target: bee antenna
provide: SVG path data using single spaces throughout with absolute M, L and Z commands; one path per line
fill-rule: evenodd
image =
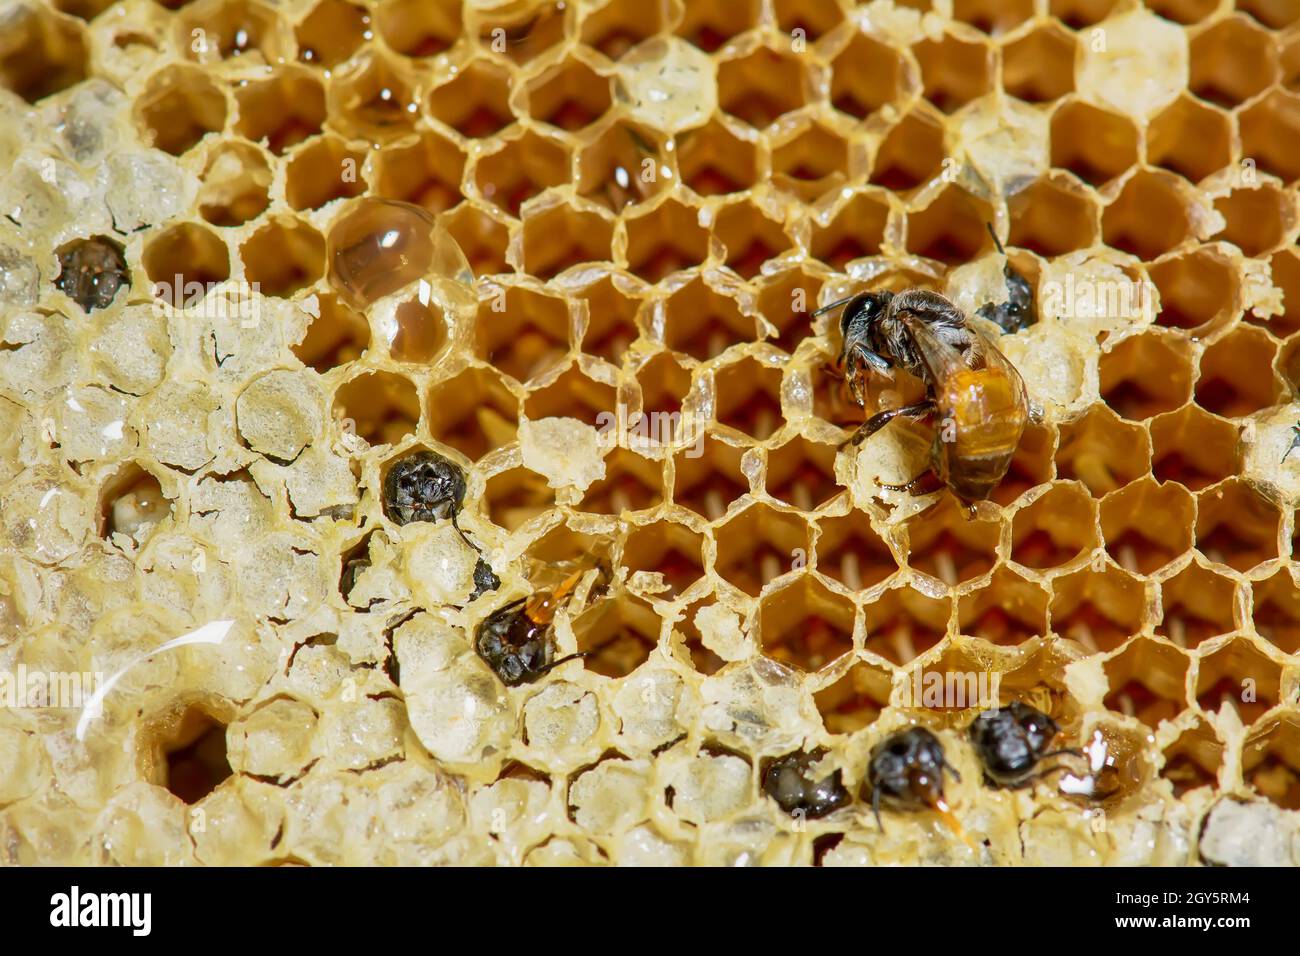
M 593 652 L 588 651 L 584 652 L 579 652 L 566 656 L 547 665 L 539 671 L 539 674 L 544 674 L 561 665 L 575 659 L 582 659 L 592 656 Z
M 464 542 L 481 555 L 483 550 L 471 540 L 457 522 L 457 516 L 454 511 L 450 519 L 454 528 L 458 533 Z
M 850 295 L 830 303 L 819 308 L 811 313 L 811 317 L 817 317 L 842 306 L 846 304 L 854 298 L 854 295 Z
M 986 229 L 993 240 L 999 254 L 1004 256 L 1006 255 L 1004 247 L 995 232 L 991 223 L 986 221 Z

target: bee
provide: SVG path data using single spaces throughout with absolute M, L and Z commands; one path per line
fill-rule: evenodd
M 822 307 L 816 315 L 844 306 L 839 323 L 844 343 L 837 363 L 843 368 L 854 400 L 862 406 L 866 371 L 890 376 L 898 366 L 926 384 L 926 397 L 917 402 L 883 410 L 866 419 L 849 441 L 856 446 L 900 415 L 916 420 L 937 419 L 929 469 L 905 484 L 881 486 L 892 490 L 911 491 L 932 473 L 973 511 L 975 502 L 986 500 L 1005 475 L 1029 420 L 1028 398 L 1021 375 L 993 344 L 971 325 L 965 313 L 941 294 L 914 288 L 897 294 L 887 291 L 860 293 Z
M 989 303 L 979 308 L 977 315 L 999 326 L 1004 333 L 1014 333 L 1035 323 L 1033 290 L 1028 280 L 1015 269 L 1008 258 L 1003 270 L 1009 299 L 1004 303 L 996 305 Z M 1006 257 L 1005 250 L 990 224 L 985 223 L 999 253 Z
M 944 772 L 948 772 L 960 783 L 960 774 L 946 759 L 941 742 L 930 730 L 917 726 L 895 732 L 877 744 L 870 753 L 867 779 L 862 787 L 861 799 L 869 799 L 878 825 L 883 832 L 880 811 L 881 805 L 904 810 L 930 809 L 936 812 L 957 836 L 969 845 L 969 841 L 947 802 L 944 793 Z
M 476 633 L 475 650 L 505 685 L 511 687 L 534 682 L 554 668 L 571 660 L 588 656 L 587 652 L 577 653 L 555 660 L 552 626 L 558 606 L 573 592 L 585 572 L 584 568 L 573 573 L 553 590 L 543 590 L 505 605 L 490 614 L 479 626 Z
M 383 483 L 383 502 L 385 515 L 401 526 L 413 522 L 429 522 L 449 517 L 454 521 L 462 508 L 467 487 L 464 473 L 458 465 L 438 453 L 427 450 L 419 450 L 405 456 L 390 466 Z
M 107 308 L 121 288 L 130 286 L 131 277 L 121 244 L 102 236 L 95 236 L 88 239 L 81 239 L 68 243 L 55 251 L 61 269 L 53 284 L 79 305 L 86 312 Z
M 820 747 L 809 751 L 795 751 L 771 760 L 763 770 L 762 788 L 787 814 L 807 819 L 818 819 L 850 803 L 852 798 L 842 781 L 842 773 L 839 769 L 819 778 L 812 776 L 816 766 L 826 754 L 825 749 Z
M 1286 451 L 1279 462 L 1283 464 L 1295 449 L 1300 446 L 1300 424 L 1296 424 L 1291 426 L 1293 437 L 1291 442 Z
M 1017 788 L 1024 786 L 1042 774 L 1034 771 L 1042 760 L 1062 754 L 1080 755 L 1079 751 L 1067 748 L 1048 750 L 1060 730 L 1059 725 L 1048 715 L 1020 701 L 1014 701 L 1005 707 L 992 709 L 979 714 L 969 727 L 969 735 L 975 751 L 983 766 L 985 777 L 995 785 Z M 1042 773 L 1047 773 L 1060 768 L 1052 767 Z

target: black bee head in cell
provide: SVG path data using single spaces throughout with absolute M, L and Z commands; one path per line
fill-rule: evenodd
M 900 809 L 920 809 L 940 807 L 943 803 L 945 768 L 954 773 L 947 764 L 941 742 L 933 733 L 923 727 L 913 727 L 892 734 L 874 747 L 869 758 L 867 789 L 874 807 L 882 803 Z
M 121 244 L 105 237 L 97 236 L 87 239 L 78 239 L 63 245 L 56 252 L 61 271 L 54 281 L 55 286 L 76 302 L 88 313 L 95 309 L 108 308 L 121 287 L 129 287 L 131 280 Z
M 466 478 L 460 467 L 445 457 L 432 451 L 422 450 L 407 455 L 390 466 L 383 484 L 383 502 L 385 514 L 392 520 L 401 525 L 419 521 L 433 521 L 446 518 L 454 519 L 462 507 L 466 491 Z
M 480 556 L 476 564 L 473 575 L 475 587 L 470 596 L 471 602 L 487 592 L 497 590 L 500 586 L 500 580 L 488 562 Z
M 1051 717 L 1020 701 L 1014 701 L 1007 706 L 983 712 L 972 722 L 969 732 L 973 746 L 984 768 L 986 777 L 997 784 L 1015 786 L 1032 775 L 1038 763 L 1048 752 L 1050 746 L 1060 729 Z
M 848 804 L 852 797 L 843 785 L 841 770 L 837 769 L 828 774 L 817 775 L 816 770 L 826 753 L 823 747 L 809 751 L 796 751 L 771 760 L 763 770 L 762 785 L 764 790 L 787 814 L 812 819 L 820 818 Z

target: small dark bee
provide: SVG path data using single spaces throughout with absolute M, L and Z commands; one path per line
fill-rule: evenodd
M 585 571 L 577 571 L 552 591 L 540 591 L 529 597 L 516 600 L 496 610 L 479 625 L 476 635 L 475 650 L 507 687 L 533 683 L 550 670 L 571 660 L 587 656 L 586 652 L 569 655 L 555 661 L 552 625 L 558 606 L 576 587 Z
M 390 466 L 383 483 L 383 502 L 385 514 L 399 525 L 415 522 L 429 522 L 450 517 L 454 521 L 462 508 L 467 487 L 464 474 L 460 467 L 445 457 L 429 450 L 420 450 L 407 455 Z
M 986 778 L 993 784 L 1015 788 L 1022 787 L 1041 774 L 1036 774 L 1035 769 L 1043 759 L 1062 754 L 1079 755 L 1079 751 L 1070 749 L 1048 750 L 1060 730 L 1058 724 L 1048 715 L 1020 701 L 1013 701 L 1008 706 L 981 712 L 970 725 L 969 734 L 976 753 L 983 765 Z M 1047 772 L 1058 769 L 1052 766 Z
M 1028 280 L 1015 269 L 1008 258 L 1003 270 L 1008 294 L 1008 301 L 998 305 L 989 303 L 977 310 L 977 315 L 998 325 L 1004 333 L 1014 333 L 1035 323 L 1033 290 Z M 1006 253 L 990 223 L 986 225 L 999 253 L 1005 257 Z
M 470 602 L 488 592 L 497 590 L 500 586 L 500 580 L 489 563 L 480 556 L 476 564 L 473 575 L 475 587 L 469 598 Z
M 79 239 L 61 246 L 56 253 L 62 270 L 53 283 L 87 313 L 97 308 L 102 309 L 110 305 L 120 288 L 130 285 L 130 275 L 121 245 L 101 235 L 87 239 Z
M 898 416 L 937 419 L 929 470 L 902 485 L 885 485 L 892 490 L 912 490 L 932 472 L 968 506 L 987 498 L 1006 474 L 1029 419 L 1027 394 L 1019 372 L 985 336 L 971 326 L 965 314 L 944 296 L 921 289 L 897 293 L 881 291 L 858 294 L 817 309 L 817 315 L 844 305 L 840 323 L 844 343 L 839 359 L 855 401 L 862 406 L 866 369 L 890 376 L 897 365 L 926 384 L 927 396 L 921 401 L 876 412 L 859 427 L 850 441 L 856 446 Z
M 851 795 L 842 783 L 842 772 L 838 769 L 817 779 L 811 776 L 816 766 L 826 754 L 825 748 L 816 748 L 811 751 L 795 751 L 774 759 L 767 764 L 762 775 L 763 790 L 789 815 L 810 819 L 821 818 L 851 802 Z
M 878 825 L 883 830 L 880 815 L 880 805 L 905 810 L 929 809 L 935 811 L 964 842 L 968 839 L 944 797 L 944 771 L 949 772 L 960 782 L 960 774 L 947 762 L 941 743 L 932 732 L 920 726 L 904 729 L 888 736 L 873 748 L 869 757 L 868 776 L 860 794 L 864 800 L 869 798 Z

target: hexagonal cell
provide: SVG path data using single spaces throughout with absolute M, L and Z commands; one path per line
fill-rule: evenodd
M 1252 620 L 1256 631 L 1265 639 L 1284 653 L 1293 654 L 1300 652 L 1300 590 L 1288 569 L 1283 568 L 1267 579 L 1253 582 L 1253 609 Z
M 1210 725 L 1199 720 L 1192 729 L 1186 730 L 1171 744 L 1163 750 L 1164 766 L 1160 773 L 1163 778 L 1170 781 L 1176 798 L 1191 790 L 1206 786 L 1214 787 L 1217 783 L 1219 770 L 1223 761 L 1223 743 L 1219 741 Z
M 349 58 L 363 42 L 370 25 L 370 16 L 365 7 L 341 0 L 320 0 L 297 26 L 295 32 L 299 61 L 330 69 Z
M 856 511 L 842 516 L 825 516 L 816 521 L 820 531 L 816 547 L 816 567 L 819 572 L 839 582 L 852 591 L 860 591 L 880 583 L 897 571 L 899 567 L 897 560 L 884 540 L 875 532 L 866 516 Z
M 1102 232 L 1105 243 L 1113 248 L 1130 253 L 1144 260 L 1155 259 L 1182 243 L 1191 231 L 1183 195 L 1169 174 L 1143 170 L 1135 174 L 1125 185 L 1119 196 L 1102 210 Z
M 1152 122 L 1149 133 L 1147 151 L 1149 162 L 1182 175 L 1194 183 L 1226 167 L 1232 160 L 1232 133 L 1231 122 L 1228 116 L 1187 96 L 1184 96 L 1164 111 Z
M 262 150 L 247 143 L 232 142 L 220 144 L 212 150 L 202 177 L 202 183 L 197 199 L 200 213 L 205 220 L 216 226 L 237 226 L 260 215 L 269 205 L 269 187 L 272 177 L 271 170 Z
M 679 595 L 703 576 L 703 536 L 685 525 L 662 520 L 633 530 L 624 543 L 622 554 L 622 565 L 627 568 L 629 575 L 639 572 L 658 572 L 669 588 L 660 595 L 669 600 Z
M 1151 462 L 1151 443 L 1145 428 L 1123 421 L 1105 405 L 1092 406 L 1080 419 L 1061 425 L 1056 462 L 1059 477 L 1081 481 L 1098 497 L 1137 479 L 1148 472 Z
M 1219 5 L 1217 0 L 1147 0 L 1146 8 L 1166 19 L 1184 25 L 1188 25 L 1199 22 L 1214 12 Z
M 447 319 L 441 308 L 435 302 L 425 301 L 418 295 L 400 304 L 394 311 L 392 324 L 383 323 L 389 354 L 395 361 L 425 365 L 432 363 L 450 340 Z
M 992 88 L 993 64 L 989 49 L 982 43 L 964 41 L 952 35 L 946 35 L 940 40 L 926 39 L 912 48 L 921 69 L 924 98 L 945 113 L 951 113 L 967 103 L 987 93 Z
M 1106 404 L 1123 418 L 1134 421 L 1146 420 L 1156 415 L 1180 408 L 1191 396 L 1191 358 L 1187 340 L 1169 335 L 1147 332 L 1126 338 L 1101 355 L 1099 367 L 1100 394 Z M 1155 377 L 1151 374 L 1151 369 L 1161 369 L 1161 374 Z
M 834 734 L 851 734 L 872 724 L 888 705 L 892 687 L 892 673 L 884 668 L 863 661 L 855 662 L 843 678 L 813 695 L 827 732 Z
M 256 53 L 267 64 L 280 63 L 289 58 L 289 46 L 285 29 L 276 12 L 257 0 L 200 0 L 187 6 L 176 19 L 176 32 L 179 39 L 178 48 L 192 59 L 204 61 L 216 58 L 230 59 Z
M 203 705 L 192 705 L 185 708 L 178 720 L 164 733 L 155 730 L 152 734 L 152 758 L 149 763 L 161 778 L 150 782 L 164 786 L 170 793 L 188 806 L 196 805 L 233 774 L 227 755 L 227 725 L 233 714 L 211 712 Z
M 220 88 L 200 69 L 191 65 L 178 64 L 163 69 L 151 77 L 136 101 L 136 114 L 151 140 L 151 145 L 174 155 L 180 155 L 193 147 L 208 133 L 221 131 L 225 124 L 227 111 L 225 98 Z
M 1155 625 L 1155 632 L 1168 638 L 1180 647 L 1194 648 L 1208 639 L 1234 631 L 1234 582 L 1193 562 L 1176 575 L 1161 584 L 1162 619 Z
M 430 434 L 439 441 L 459 451 L 475 462 L 489 452 L 516 440 L 519 415 L 519 401 L 510 391 L 500 375 L 491 369 L 469 368 L 450 379 L 436 383 L 429 389 L 428 418 Z
M 576 529 L 577 522 L 571 517 L 567 517 L 561 522 L 554 525 L 543 535 L 528 546 L 525 555 L 527 565 L 541 571 L 543 566 L 567 567 L 590 566 L 591 555 L 600 555 L 608 553 L 615 543 L 608 534 L 583 532 Z
M 342 304 L 335 295 L 323 294 L 317 297 L 319 314 L 312 320 L 300 342 L 292 347 L 293 354 L 304 364 L 323 374 L 331 369 L 355 360 L 363 354 L 370 342 L 370 330 L 364 316 Z
M 1074 90 L 1073 67 L 1075 52 L 1075 37 L 1054 24 L 1049 23 L 1003 47 L 1003 88 L 1010 94 L 1026 102 L 1037 103 L 1054 101 Z
M 1245 16 L 1236 16 L 1218 22 L 1191 39 L 1189 89 L 1202 99 L 1228 109 L 1251 98 L 1274 83 L 1278 75 L 1277 51 L 1271 37 Z
M 650 416 L 671 416 L 682 411 L 682 407 L 691 388 L 691 373 L 677 362 L 670 353 L 659 353 L 643 366 L 636 376 L 642 399 L 642 412 Z M 685 437 L 681 425 L 674 422 L 670 427 L 674 435 L 661 435 L 665 440 L 679 440 Z M 661 425 L 656 428 L 665 428 Z
M 831 103 L 835 108 L 856 118 L 863 119 L 879 110 L 884 105 L 897 101 L 902 94 L 906 68 L 901 57 L 894 49 L 859 31 L 830 64 L 832 69 L 830 96 Z
M 722 244 L 725 250 L 724 263 L 743 278 L 750 279 L 759 273 L 764 264 L 791 249 L 794 244 L 785 232 L 781 221 L 770 218 L 748 198 L 725 205 L 716 211 L 713 226 L 713 234 Z
M 1230 320 L 1237 311 L 1238 278 L 1236 264 L 1213 249 L 1202 248 L 1188 253 L 1175 255 L 1149 266 L 1147 274 L 1159 292 L 1160 310 L 1155 316 L 1157 325 L 1194 331 L 1202 335 Z
M 1192 495 L 1178 484 L 1159 484 L 1147 475 L 1139 480 L 1106 496 L 1101 502 L 1100 519 L 1106 549 L 1116 563 L 1128 571 L 1148 575 L 1154 574 L 1190 550 L 1193 543 L 1192 529 L 1195 506 Z
M 485 487 L 484 496 L 490 521 L 509 532 L 549 510 L 555 503 L 555 493 L 545 478 L 522 467 L 516 467 L 497 474 L 488 479 Z
M 237 132 L 253 142 L 265 141 L 267 148 L 276 155 L 281 155 L 292 146 L 319 132 L 326 118 L 326 97 L 319 80 L 303 67 L 286 67 L 269 79 L 251 82 L 235 90 L 239 118 L 235 126 Z
M 286 168 L 285 193 L 290 206 L 295 210 L 316 209 L 336 199 L 354 197 L 366 192 L 367 184 L 360 172 L 365 153 L 349 148 L 342 140 L 327 135 L 316 140 L 296 152 Z
M 1271 720 L 1249 734 L 1242 751 L 1242 768 L 1247 781 L 1257 792 L 1276 805 L 1287 810 L 1300 810 L 1300 722 L 1293 716 L 1288 715 Z
M 392 0 L 376 8 L 375 23 L 379 35 L 389 48 L 402 55 L 415 58 L 434 56 L 450 49 L 461 35 L 463 28 L 462 5 L 458 0 Z
M 160 482 L 156 476 L 135 462 L 127 462 L 100 486 L 97 510 L 97 536 L 111 542 L 113 534 L 122 534 L 142 542 L 151 532 L 149 528 L 170 515 L 173 505 L 164 495 Z
M 779 447 L 768 451 L 767 462 L 766 489 L 770 495 L 803 511 L 812 511 L 833 498 L 842 490 L 835 479 L 834 466 L 837 450 L 835 445 L 810 441 L 801 436 L 796 436 Z
M 712 53 L 722 47 L 727 41 L 757 25 L 761 16 L 761 0 L 701 0 L 685 6 L 683 17 L 675 29 L 675 33 L 706 52 Z
M 1147 638 L 1141 638 L 1132 642 L 1118 655 L 1106 661 L 1104 667 L 1110 690 L 1104 700 L 1104 707 L 1140 720 L 1152 728 L 1182 712 L 1185 706 L 1185 681 L 1190 662 L 1185 653 L 1165 643 Z
M 1231 702 L 1245 724 L 1251 724 L 1278 703 L 1280 698 L 1281 682 L 1281 668 L 1245 638 L 1236 638 L 1207 656 L 1200 659 L 1195 690 L 1197 705 L 1207 713 L 1216 711 L 1227 702 Z
M 1282 244 L 1292 213 L 1288 195 L 1271 184 L 1264 183 L 1252 188 L 1237 189 L 1215 200 L 1215 208 L 1226 220 L 1225 228 L 1215 235 L 1234 244 L 1248 257 L 1258 257 Z
M 636 319 L 641 300 L 627 293 L 610 278 L 606 277 L 584 289 L 579 296 L 587 304 L 588 322 L 579 347 L 584 353 L 602 358 L 616 365 L 620 364 L 629 348 L 642 334 Z
M 449 81 L 432 89 L 427 98 L 428 109 L 432 116 L 467 138 L 485 138 L 496 134 L 515 121 L 509 103 L 510 78 L 507 72 L 499 65 L 483 59 L 471 61 L 458 70 Z
M 1099 23 L 1108 17 L 1116 5 L 1116 0 L 1049 0 L 1048 9 L 1051 15 L 1073 30 L 1077 30 Z
M 625 592 L 621 592 L 612 599 L 599 602 L 579 615 L 572 624 L 580 652 L 588 654 L 584 659 L 584 667 L 602 676 L 615 679 L 625 677 L 646 661 L 658 645 L 662 622 L 653 608 L 643 600 Z
M 924 112 L 914 111 L 905 116 L 888 131 L 874 158 L 870 182 L 896 192 L 909 190 L 929 181 L 940 172 L 945 156 L 942 127 Z
M 851 601 L 830 591 L 813 576 L 805 574 L 789 584 L 764 596 L 759 606 L 758 633 L 764 655 L 807 672 L 817 671 L 853 649 L 852 638 L 855 608 Z
M 735 344 L 754 341 L 758 333 L 755 319 L 742 313 L 736 300 L 712 288 L 699 276 L 669 295 L 664 308 L 663 342 L 668 348 L 701 361 L 713 358 Z
M 414 432 L 421 415 L 419 396 L 414 384 L 405 376 L 385 371 L 376 371 L 355 376 L 339 387 L 335 394 L 333 410 L 336 421 L 351 419 L 355 433 L 372 445 L 395 444 Z
M 715 374 L 715 414 L 719 424 L 731 427 L 759 441 L 766 439 L 784 424 L 780 402 L 781 370 L 761 364 L 750 356 L 719 369 Z
M 753 142 L 738 138 L 722 123 L 715 118 L 698 130 L 689 132 L 681 138 L 678 148 L 678 168 L 683 183 L 701 196 L 723 195 L 747 190 L 757 182 L 759 176 L 757 148 Z
M 504 143 L 500 148 L 476 160 L 473 180 L 483 197 L 517 218 L 524 202 L 548 188 L 566 182 L 569 176 L 569 154 L 563 145 L 530 129 Z
M 809 83 L 802 60 L 799 55 L 760 46 L 743 57 L 723 62 L 718 69 L 717 82 L 719 106 L 724 111 L 757 128 L 765 128 L 783 114 L 799 109 L 808 101 Z
M 656 282 L 673 272 L 693 267 L 704 261 L 708 251 L 708 233 L 700 224 L 694 210 L 671 198 L 650 212 L 624 220 L 627 237 L 627 260 L 629 271 L 648 282 Z
M 664 165 L 662 143 L 658 134 L 624 121 L 618 121 L 609 125 L 593 140 L 581 148 L 578 154 L 576 187 L 578 194 L 603 204 L 617 215 L 627 206 L 642 202 L 657 194 L 670 183 L 672 171 Z
M 292 217 L 278 216 L 252 234 L 239 248 L 246 280 L 254 285 L 263 295 L 287 299 L 301 289 L 309 287 L 322 278 L 325 272 L 325 239 L 307 223 Z
M 955 185 L 950 185 L 922 211 L 908 213 L 906 247 L 909 252 L 951 265 L 959 264 L 974 259 L 991 242 L 985 224 L 992 221 L 993 215 L 988 204 Z
M 775 345 L 792 355 L 801 341 L 813 333 L 811 314 L 823 281 L 799 268 L 767 276 L 758 293 L 758 311 L 779 331 Z
M 1130 119 L 1077 100 L 1064 104 L 1053 113 L 1050 130 L 1052 167 L 1069 170 L 1085 182 L 1098 187 L 1123 173 L 1138 162 L 1138 133 Z
M 1275 90 L 1239 114 L 1239 127 L 1243 155 L 1254 162 L 1258 168 L 1280 178 L 1289 186 L 1300 177 L 1300 97 L 1287 91 Z
M 1006 567 L 996 569 L 988 584 L 961 596 L 958 601 L 958 625 L 960 633 L 982 639 L 999 646 L 1018 646 L 1036 637 L 1045 636 L 1048 631 L 1048 594 L 1042 586 L 1026 579 Z
M 580 37 L 583 43 L 616 60 L 641 41 L 661 33 L 667 21 L 667 0 L 612 0 L 606 5 L 582 18 Z
M 1278 543 L 1281 515 L 1277 506 L 1266 499 L 1243 479 L 1234 478 L 1199 493 L 1196 527 L 1196 547 L 1208 560 L 1228 566 L 1238 571 L 1247 572 L 1265 562 L 1278 558 Z
M 497 218 L 464 202 L 441 218 L 442 223 L 465 255 L 476 277 L 507 272 L 506 252 L 509 240 L 508 226 Z M 502 212 L 496 216 L 505 217 Z
M 806 40 L 815 41 L 844 21 L 844 14 L 835 0 L 774 0 L 773 7 L 776 24 L 781 33 Z
M 1098 544 L 1095 530 L 1097 514 L 1095 501 L 1084 488 L 1073 484 L 1058 484 L 1030 504 L 1019 509 L 1013 518 L 1011 559 L 1028 568 L 1043 570 L 1064 566 L 1091 552 Z
M 510 286 L 482 301 L 475 321 L 475 351 L 478 356 L 519 381 L 527 381 L 556 365 L 568 353 L 570 321 L 568 306 L 563 299 L 524 287 Z
M 1291 25 L 1300 19 L 1300 7 L 1292 0 L 1239 0 L 1235 5 L 1238 10 L 1248 13 L 1262 24 L 1272 29 L 1280 29 Z
M 971 518 L 952 496 L 944 496 L 934 507 L 909 519 L 905 524 L 907 545 L 906 560 L 910 566 L 952 587 L 986 574 L 995 564 L 999 533 L 998 522 Z
M 1014 196 L 1008 204 L 1012 222 L 1007 245 L 1028 249 L 1045 257 L 1059 256 L 1067 252 L 1092 246 L 1098 239 L 1098 223 L 1093 200 L 1087 191 L 1069 178 L 1057 174 L 1044 177 Z
M 869 192 L 858 192 L 838 209 L 834 217 L 823 226 L 814 221 L 810 249 L 813 256 L 837 271 L 843 271 L 846 264 L 852 260 L 880 254 L 889 207 L 884 197 Z
M 749 492 L 749 482 L 739 466 L 743 449 L 726 443 L 711 435 L 706 435 L 697 455 L 692 448 L 675 456 L 673 499 L 675 504 L 689 509 L 711 521 L 721 518 L 730 503 Z
M 1245 314 L 1246 320 L 1254 324 L 1264 325 L 1279 338 L 1291 335 L 1300 328 L 1300 257 L 1294 249 L 1286 248 L 1273 255 L 1270 260 L 1272 283 L 1283 291 L 1282 313 L 1265 317 L 1250 311 Z M 1288 373 L 1288 378 L 1294 387 L 1300 377 Z M 1284 371 L 1289 366 L 1284 362 Z
M 1108 565 L 1101 571 L 1086 567 L 1052 581 L 1053 594 L 1049 614 L 1052 632 L 1073 641 L 1090 653 L 1115 650 L 1140 630 L 1145 612 L 1145 592 L 1142 584 L 1131 575 L 1118 568 Z
M 966 23 L 991 36 L 996 36 L 1009 32 L 1034 15 L 1034 0 L 955 0 L 953 7 L 953 17 L 957 20 Z
M 1152 473 L 1160 482 L 1175 481 L 1194 491 L 1198 490 L 1238 472 L 1240 459 L 1238 428 L 1194 406 L 1188 406 L 1176 412 L 1155 418 L 1150 425 L 1152 448 Z
M 615 448 L 605 459 L 605 477 L 590 485 L 579 506 L 580 511 L 619 516 L 656 507 L 663 501 L 663 466 L 661 462 L 649 459 L 625 448 Z
M 1200 373 L 1195 390 L 1195 402 L 1210 412 L 1226 417 L 1244 417 L 1264 408 L 1286 401 L 1289 390 L 1278 374 L 1272 371 L 1278 345 L 1263 331 L 1245 325 L 1233 330 L 1205 350 L 1200 360 Z
M 38 6 L 13 5 L 8 12 L 6 23 L 7 41 L 0 55 L 0 84 L 31 104 L 80 82 L 86 77 L 89 58 L 83 25 Z
M 532 81 L 527 88 L 528 113 L 534 119 L 568 131 L 575 131 L 589 125 L 607 112 L 612 102 L 609 78 L 597 73 L 582 61 L 569 59 L 547 71 Z
M 933 598 L 910 587 L 888 589 L 863 607 L 866 633 L 865 649 L 896 665 L 904 666 L 943 641 L 953 610 L 951 597 Z
M 596 428 L 603 413 L 613 414 L 616 404 L 616 389 L 604 383 L 596 381 L 583 374 L 577 365 L 572 365 L 552 384 L 531 393 L 525 401 L 525 412 L 531 421 L 547 417 L 573 417 Z
M 579 210 L 567 204 L 560 204 L 526 217 L 523 229 L 524 268 L 527 273 L 541 279 L 548 279 L 571 267 L 584 263 L 609 262 L 612 258 L 613 224 L 595 213 Z
M 496 5 L 479 18 L 479 41 L 482 48 L 504 55 L 518 64 L 527 63 L 546 53 L 562 41 L 565 34 L 569 5 L 563 2 L 517 5 Z M 499 19 L 491 15 L 497 10 L 502 10 Z
M 211 286 L 224 282 L 231 277 L 227 246 L 210 230 L 194 223 L 180 223 L 166 229 L 149 240 L 143 250 L 142 259 L 146 274 L 152 282 L 152 296 L 168 301 L 173 307 L 192 306 L 210 291 Z M 196 299 L 195 289 L 202 290 Z
M 462 200 L 461 184 L 466 160 L 465 153 L 451 140 L 433 131 L 423 131 L 416 142 L 379 151 L 375 160 L 375 194 L 387 198 L 413 203 L 436 214 L 453 207 Z
M 848 179 L 849 144 L 837 133 L 819 123 L 813 123 L 774 146 L 772 157 L 772 182 L 774 186 L 809 203 L 832 190 L 841 188 Z
M 798 516 L 760 503 L 751 505 L 730 517 L 713 531 L 717 546 L 715 572 L 740 590 L 755 597 L 770 581 L 806 564 L 809 543 L 808 525 Z

